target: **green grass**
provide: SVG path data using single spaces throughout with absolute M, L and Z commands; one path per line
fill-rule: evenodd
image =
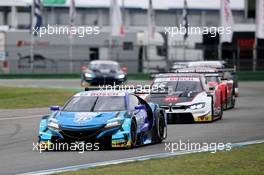
M 241 81 L 264 81 L 264 71 L 258 71 L 254 72 L 250 71 L 242 71 L 237 73 L 238 75 L 238 80 Z
M 10 73 L 12 74 L 0 74 L 0 79 L 67 79 L 80 78 L 80 74 L 69 74 L 65 73 L 65 74 L 60 73 L 56 74 L 48 74 L 50 73 L 42 74 L 32 74 L 28 73 L 22 74 L 14 74 Z
M 0 79 L 73 79 L 80 78 L 80 74 L 76 73 L 70 74 L 66 73 L 50 74 L 49 73 L 45 74 L 32 74 L 26 73 L 24 74 L 0 74 Z M 149 74 L 145 73 L 131 73 L 127 75 L 128 79 L 133 80 L 146 80 L 150 79 L 150 78 Z
M 73 90 L 52 89 L 40 88 L 34 88 L 6 87 L 1 87 L 0 85 L 0 109 L 4 109 L 25 108 L 31 108 L 44 107 L 48 107 L 54 105 L 63 105 L 68 98 L 74 94 Z
M 80 74 L 64 74 L 58 73 L 60 74 L 0 74 L 0 79 L 71 79 L 80 78 Z M 149 79 L 150 77 L 148 73 L 132 73 L 127 75 L 128 79 L 135 80 L 142 80 Z
M 150 160 L 131 163 L 126 163 L 115 165 L 104 166 L 96 168 L 84 169 L 84 170 L 61 173 L 56 174 L 59 175 L 105 175 L 103 174 L 112 175 L 175 175 L 173 174 L 180 175 L 259 175 L 264 174 L 264 144 L 260 144 L 258 145 L 254 145 L 241 148 L 232 149 L 231 151 L 226 151 L 218 152 L 214 154 L 210 153 L 198 153 L 194 154 L 171 157 L 172 158 L 156 159 Z
M 150 80 L 151 79 L 150 74 L 146 73 L 136 73 L 134 74 L 128 74 L 127 78 L 129 79 L 127 80 Z
M 0 74 L 0 79 L 76 79 L 80 78 L 80 74 L 77 73 L 73 74 L 64 73 L 61 73 L 57 74 L 5 74 Z M 237 73 L 239 81 L 264 81 L 264 71 L 259 71 L 255 72 L 249 71 L 241 71 Z M 129 80 L 149 80 L 150 78 L 150 74 L 146 73 L 131 73 L 127 76 Z

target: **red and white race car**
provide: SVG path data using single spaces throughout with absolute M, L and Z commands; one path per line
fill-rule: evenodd
M 235 86 L 233 80 L 229 79 L 225 79 L 224 74 L 223 72 L 218 69 L 214 68 L 206 67 L 194 67 L 192 68 L 186 68 L 178 70 L 178 73 L 196 73 L 203 74 L 205 77 L 206 82 L 205 82 L 208 87 L 208 91 L 209 93 L 213 93 L 213 91 L 217 91 L 220 90 L 221 92 L 222 102 L 225 110 L 226 109 L 235 108 Z
M 167 115 L 167 119 L 168 123 L 187 122 L 208 122 L 213 121 L 217 119 L 221 119 L 223 114 L 223 109 L 221 93 L 220 89 L 209 92 L 206 83 L 206 79 L 204 75 L 200 74 L 189 74 L 166 73 L 164 74 L 157 74 L 151 87 L 151 92 L 149 98 L 150 101 L 158 104 L 161 108 L 165 109 Z
M 223 73 L 223 74 L 222 78 L 228 80 L 233 80 L 235 95 L 235 97 L 238 97 L 239 95 L 238 83 L 238 79 L 236 73 L 235 68 L 226 68 L 226 62 L 224 61 L 192 61 L 187 63 L 189 64 L 185 67 L 191 68 L 195 68 L 204 67 L 212 68 L 217 70 L 217 72 L 219 72 Z

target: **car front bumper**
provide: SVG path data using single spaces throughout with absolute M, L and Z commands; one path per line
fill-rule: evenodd
M 127 80 L 126 78 L 120 79 L 118 79 L 114 77 L 94 77 L 96 78 L 86 79 L 88 78 L 84 79 L 83 78 L 82 85 L 81 83 L 82 87 L 87 87 L 87 85 L 94 84 L 115 84 L 113 83 L 120 84 L 126 82 Z
M 213 120 L 211 111 L 206 110 L 202 109 L 200 110 L 166 110 L 167 118 L 167 122 L 170 123 L 184 123 L 201 122 L 209 122 Z
M 130 147 L 131 145 L 129 134 L 130 134 L 129 129 L 128 129 L 122 125 L 123 126 L 119 126 L 108 128 L 103 128 L 105 127 L 91 129 L 87 130 L 65 129 L 58 129 L 48 128 L 43 131 L 39 131 L 39 146 L 42 147 L 48 147 L 52 144 L 49 143 L 73 143 L 77 142 L 94 143 L 99 143 L 103 147 Z

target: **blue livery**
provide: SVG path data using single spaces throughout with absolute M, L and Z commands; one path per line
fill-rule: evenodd
M 115 148 L 131 148 L 136 146 L 162 142 L 162 140 L 166 138 L 167 132 L 167 123 L 165 113 L 157 104 L 147 102 L 133 93 L 117 91 L 105 91 L 94 90 L 90 91 L 86 91 L 75 94 L 61 109 L 55 106 L 51 107 L 51 114 L 42 118 L 40 122 L 39 135 L 39 142 L 41 146 L 48 144 L 46 143 L 76 142 L 99 143 L 100 148 L 108 147 Z

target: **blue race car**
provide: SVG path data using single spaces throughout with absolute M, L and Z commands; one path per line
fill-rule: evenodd
M 81 86 L 86 88 L 90 86 L 91 85 L 96 85 L 115 84 L 113 83 L 118 84 L 125 83 L 127 80 L 127 68 L 125 67 L 121 67 L 118 62 L 109 60 L 98 60 L 94 61 L 91 61 L 88 66 L 89 67 L 83 66 L 82 67 L 81 82 Z
M 103 90 L 92 90 L 78 93 L 69 99 L 62 109 L 58 107 L 51 107 L 51 115 L 43 117 L 40 122 L 39 137 L 39 145 L 47 148 L 50 144 L 59 143 L 70 143 L 74 142 L 91 143 L 98 143 L 100 148 L 108 147 L 113 148 L 132 148 L 136 146 L 162 142 L 167 137 L 167 125 L 165 113 L 157 104 L 152 103 L 148 103 L 138 96 L 132 93 L 124 91 Z

